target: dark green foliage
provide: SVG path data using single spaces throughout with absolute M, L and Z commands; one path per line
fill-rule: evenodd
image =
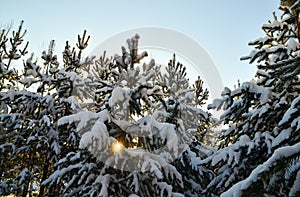
M 256 79 L 249 82 L 242 83 L 239 87 L 232 91 L 226 87 L 223 92 L 223 98 L 216 101 L 209 107 L 219 109 L 222 107 L 226 111 L 220 119 L 230 127 L 221 135 L 221 149 L 217 151 L 214 155 L 206 159 L 205 163 L 209 164 L 216 173 L 216 177 L 208 186 L 206 193 L 218 195 L 228 190 L 223 196 L 230 196 L 234 194 L 238 196 L 271 195 L 287 196 L 294 195 L 291 189 L 294 185 L 300 182 L 295 180 L 299 169 L 296 162 L 299 155 L 299 151 L 295 150 L 299 143 L 299 103 L 300 83 L 299 78 L 300 72 L 299 67 L 300 63 L 299 58 L 299 53 L 300 47 L 298 33 L 298 11 L 296 16 L 292 7 L 282 7 L 284 14 L 280 21 L 274 14 L 274 20 L 262 26 L 262 28 L 266 35 L 248 44 L 256 48 L 247 56 L 240 59 L 245 60 L 249 59 L 250 63 L 257 62 L 257 69 Z M 296 22 L 289 18 L 297 18 Z M 289 157 L 288 153 L 293 153 Z M 290 176 L 285 176 L 290 172 Z
M 127 40 L 128 49 L 122 47 L 122 55 L 106 59 L 105 54 L 94 62 L 92 58 L 82 58 L 82 52 L 87 46 L 90 37 L 84 31 L 83 36 L 78 36 L 77 50 L 67 43 L 62 54 L 63 61 L 60 65 L 59 58 L 54 54 L 55 42 L 51 40 L 48 51 L 43 52 L 41 57 L 42 63 L 34 59 L 34 54 L 26 58 L 28 44 L 22 45 L 26 31 L 22 31 L 22 22 L 18 30 L 10 35 L 8 30 L 2 30 L 0 38 L 0 77 L 1 112 L 0 119 L 0 160 L 1 164 L 0 175 L 0 195 L 12 194 L 18 196 L 36 195 L 43 196 L 125 196 L 136 194 L 141 196 L 190 195 L 197 196 L 201 191 L 212 174 L 209 170 L 197 166 L 201 159 L 212 153 L 213 149 L 206 149 L 198 140 L 197 132 L 205 132 L 211 120 L 210 115 L 199 108 L 203 105 L 208 96 L 208 91 L 203 89 L 203 81 L 199 78 L 192 89 L 189 84 L 184 66 L 175 60 L 175 55 L 166 68 L 165 74 L 161 74 L 161 67 L 155 64 L 154 60 L 148 63 L 141 64 L 143 57 L 148 56 L 146 52 L 139 54 L 137 50 L 139 35 Z M 116 141 L 122 144 L 124 151 L 118 155 L 110 149 L 100 149 L 113 146 Z M 107 136 L 86 138 L 87 133 L 105 134 L 107 130 Z M 12 63 L 22 65 L 19 61 L 23 57 L 23 68 L 14 68 Z M 144 150 L 143 154 L 135 155 L 138 150 Z M 154 132 L 152 136 L 143 132 Z M 108 166 L 109 161 L 116 164 Z M 126 164 L 124 170 L 121 163 Z M 128 170 L 133 167 L 138 170 Z M 92 144 L 96 142 L 96 149 Z M 119 98 L 119 93 L 124 96 Z M 152 130 L 146 129 L 150 126 Z
M 0 87 L 1 105 L 0 126 L 1 130 L 0 137 L 1 150 L 0 159 L 1 163 L 0 176 L 0 195 L 13 194 L 17 196 L 25 196 L 37 193 L 41 196 L 44 196 L 45 192 L 50 195 L 56 192 L 48 189 L 41 184 L 55 169 L 54 165 L 59 159 L 70 151 L 78 148 L 78 135 L 71 130 L 58 130 L 57 125 L 58 119 L 66 115 L 72 114 L 76 109 L 71 96 L 74 94 L 73 88 L 76 82 L 72 77 L 77 75 L 76 70 L 78 67 L 87 65 L 91 60 L 80 61 L 80 56 L 83 45 L 77 55 L 75 50 L 70 51 L 68 45 L 64 53 L 64 64 L 60 66 L 57 60 L 57 56 L 53 54 L 54 44 L 51 40 L 48 52 L 44 51 L 42 55 L 43 63 L 41 67 L 37 61 L 33 61 L 33 54 L 24 62 L 22 70 L 11 65 L 19 63 L 20 58 L 26 56 L 28 43 L 22 48 L 25 33 L 22 29 L 22 21 L 17 31 L 13 31 L 11 35 L 9 31 L 3 29 L 0 39 L 1 45 L 0 52 L 1 78 Z

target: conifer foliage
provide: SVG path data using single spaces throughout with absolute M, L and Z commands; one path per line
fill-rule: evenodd
M 205 154 L 211 153 L 199 142 L 194 152 L 190 148 L 190 144 L 196 139 L 197 129 L 204 130 L 203 124 L 209 125 L 210 115 L 199 108 L 207 98 L 208 92 L 202 88 L 203 82 L 199 79 L 194 87 L 190 86 L 186 76 L 185 67 L 181 64 L 176 62 L 175 55 L 163 72 L 161 67 L 152 60 L 148 63 L 141 63 L 143 58 L 147 56 L 146 52 L 138 53 L 138 46 L 139 34 L 127 40 L 127 48 L 122 47 L 122 55 L 116 55 L 112 58 L 105 58 L 105 54 L 97 60 L 95 65 L 90 68 L 86 74 L 95 95 L 96 106 L 69 116 L 65 116 L 59 120 L 58 125 L 68 127 L 73 124 L 77 125 L 76 130 L 81 137 L 80 148 L 87 150 L 94 157 L 93 161 L 82 156 L 82 149 L 58 161 L 58 169 L 45 183 L 51 185 L 55 182 L 66 182 L 67 186 L 63 192 L 67 195 L 74 195 L 127 196 L 131 195 L 146 196 L 182 196 L 187 193 L 197 195 L 199 188 L 190 187 L 190 183 L 194 178 L 182 171 L 193 173 L 203 172 L 203 174 L 209 174 L 197 165 L 200 160 L 199 153 Z M 200 185 L 195 180 L 193 185 Z M 69 166 L 69 162 L 75 163 Z
M 222 135 L 222 148 L 213 155 L 205 160 L 209 165 L 215 169 L 216 176 L 208 186 L 205 192 L 219 195 L 225 191 L 224 196 L 264 195 L 271 196 L 299 196 L 299 158 L 300 154 L 299 149 L 300 138 L 299 133 L 300 128 L 299 103 L 300 83 L 299 79 L 300 69 L 299 52 L 300 48 L 299 39 L 299 1 L 282 1 L 282 5 L 283 15 L 279 19 L 274 13 L 274 18 L 262 27 L 266 37 L 256 39 L 248 44 L 256 48 L 249 55 L 241 58 L 243 60 L 248 60 L 252 63 L 256 62 L 258 68 L 255 80 L 244 82 L 241 86 L 234 90 L 227 88 L 222 92 L 223 98 L 215 100 L 210 107 L 218 109 L 222 108 L 226 111 L 220 119 L 230 126 Z
M 203 187 L 201 179 L 207 180 L 213 175 L 210 171 L 198 166 L 202 157 L 213 152 L 198 141 L 197 134 L 206 132 L 211 120 L 211 116 L 200 108 L 208 97 L 208 91 L 203 88 L 203 81 L 199 78 L 193 87 L 189 84 L 186 74 L 186 68 L 175 59 L 175 55 L 166 67 L 156 64 L 154 60 L 143 62 L 146 52 L 139 53 L 138 48 L 139 34 L 127 40 L 127 47 L 122 47 L 122 53 L 111 58 L 105 57 L 105 53 L 98 59 L 82 57 L 82 52 L 87 46 L 89 38 L 84 30 L 83 36 L 78 36 L 77 48 L 71 48 L 68 41 L 62 54 L 63 62 L 59 64 L 58 57 L 54 53 L 55 42 L 51 40 L 48 51 L 41 53 L 42 64 L 33 55 L 26 57 L 28 43 L 22 48 L 25 33 L 21 24 L 17 32 L 2 31 L 0 39 L 1 43 L 1 82 L 0 149 L 1 153 L 0 188 L 0 195 L 9 195 L 24 196 L 36 194 L 40 196 L 127 196 L 131 195 L 148 196 L 170 196 L 197 195 Z M 20 63 L 20 58 L 26 58 L 21 69 L 14 66 Z M 196 172 L 200 175 L 190 176 Z
M 58 130 L 57 122 L 60 118 L 72 113 L 78 109 L 73 94 L 74 91 L 80 92 L 79 82 L 80 78 L 77 72 L 78 67 L 87 65 L 93 60 L 89 58 L 82 60 L 81 55 L 82 51 L 86 46 L 84 38 L 79 38 L 78 48 L 78 52 L 67 44 L 63 56 L 63 64 L 59 64 L 57 60 L 57 56 L 53 54 L 54 45 L 54 41 L 50 41 L 49 50 L 42 53 L 43 65 L 34 60 L 34 55 L 29 56 L 21 68 L 20 59 L 26 55 L 28 43 L 23 45 L 25 33 L 22 28 L 23 21 L 17 31 L 2 30 L 0 37 L 0 73 L 1 77 L 0 86 L 0 100 L 1 104 L 0 125 L 0 160 L 1 164 L 0 173 L 0 195 L 12 194 L 16 196 L 23 196 L 32 195 L 36 192 L 39 196 L 50 195 L 55 195 L 55 191 L 46 190 L 42 182 L 46 180 L 54 170 L 54 165 L 62 156 L 67 154 L 71 149 L 77 149 L 79 140 L 77 134 L 71 130 Z
M 225 87 L 221 98 L 208 105 L 209 109 L 224 110 L 224 114 L 220 117 L 219 123 L 226 126 L 217 140 L 218 147 L 208 147 L 203 144 L 216 140 L 208 139 L 206 134 L 212 132 L 211 125 L 217 124 L 210 114 L 202 109 L 209 95 L 200 77 L 192 86 L 187 78 L 186 67 L 176 60 L 175 54 L 167 65 L 161 65 L 153 60 L 147 61 L 147 52 L 139 52 L 138 47 L 140 36 L 136 35 L 126 41 L 126 47 L 121 47 L 121 52 L 112 57 L 107 57 L 105 52 L 99 57 L 83 57 L 83 51 L 87 48 L 90 37 L 85 32 L 78 36 L 78 43 L 73 48 L 67 41 L 61 56 L 54 54 L 55 42 L 51 41 L 48 49 L 39 56 L 28 55 L 28 44 L 24 40 L 26 33 L 23 29 L 23 21 L 15 31 L 5 29 L 0 31 L 0 196 L 10 195 L 19 196 L 128 196 L 133 197 L 142 196 L 300 196 L 300 80 L 300 23 L 299 16 L 300 0 L 282 0 L 280 8 L 283 14 L 279 17 L 275 13 L 272 19 L 262 26 L 264 36 L 248 43 L 254 48 L 249 55 L 241 58 L 257 65 L 256 77 L 252 80 L 241 83 L 232 90 Z

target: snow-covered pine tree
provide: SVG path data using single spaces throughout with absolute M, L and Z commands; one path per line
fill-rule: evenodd
M 192 89 L 188 84 L 184 66 L 179 63 L 176 64 L 175 57 L 171 60 L 165 72 L 161 73 L 161 68 L 152 60 L 148 63 L 141 63 L 142 59 L 146 56 L 146 52 L 138 54 L 138 34 L 127 41 L 128 49 L 122 46 L 122 55 L 116 55 L 113 59 L 105 58 L 105 54 L 98 59 L 87 75 L 87 79 L 95 95 L 96 107 L 90 107 L 73 115 L 62 117 L 59 121 L 59 126 L 66 128 L 76 124 L 76 131 L 81 137 L 80 145 L 82 149 L 75 152 L 71 152 L 56 164 L 57 170 L 43 183 L 51 187 L 60 186 L 63 190 L 63 195 L 70 196 L 153 196 L 175 196 L 192 195 L 197 196 L 203 188 L 201 184 L 202 177 L 208 178 L 213 174 L 198 165 L 202 157 L 213 152 L 207 149 L 198 142 L 191 146 L 199 127 L 199 132 L 204 131 L 204 124 L 209 125 L 210 116 L 199 108 L 207 97 L 207 91 L 203 90 L 201 78 Z
M 12 182 L 18 174 L 13 173 L 12 170 L 18 162 L 21 166 L 24 162 L 20 162 L 21 159 L 17 158 L 13 158 L 14 153 L 16 152 L 14 142 L 18 142 L 18 136 L 23 134 L 20 130 L 18 133 L 14 134 L 15 127 L 20 127 L 23 123 L 23 121 L 19 119 L 20 115 L 16 114 L 8 114 L 10 110 L 9 106 L 7 106 L 3 100 L 3 92 L 12 91 L 17 90 L 16 84 L 19 79 L 18 71 L 10 65 L 27 53 L 26 49 L 28 45 L 28 42 L 24 47 L 22 40 L 24 36 L 25 32 L 22 31 L 22 23 L 16 32 L 14 30 L 12 37 L 9 37 L 9 31 L 5 29 L 1 30 L 0 41 L 0 80 L 1 102 L 0 127 L 1 131 L 0 136 L 0 144 L 1 152 L 0 157 L 1 161 L 0 178 L 0 195 L 8 193 L 10 188 L 17 188 L 17 184 Z M 15 164 L 12 160 L 16 160 Z M 25 170 L 24 173 L 25 176 Z
M 204 113 L 199 107 L 204 105 L 208 97 L 208 90 L 203 88 L 203 82 L 199 76 L 195 82 L 192 89 L 191 88 L 185 72 L 186 68 L 180 63 L 176 61 L 174 53 L 173 59 L 170 60 L 166 69 L 166 74 L 159 73 L 157 81 L 162 88 L 164 95 L 157 106 L 160 120 L 177 125 L 179 131 L 193 133 L 194 135 L 182 136 L 181 139 L 187 138 L 193 140 L 179 158 L 172 162 L 181 174 L 184 182 L 184 188 L 180 191 L 186 196 L 199 196 L 207 184 L 213 177 L 213 173 L 205 167 L 199 166 L 201 160 L 214 152 L 214 148 L 205 146 L 202 142 L 203 138 L 207 137 L 206 133 L 210 127 L 209 125 L 215 121 L 211 119 L 211 117 L 206 116 L 209 114 Z
M 33 61 L 33 54 L 24 62 L 22 71 L 20 71 L 21 65 L 18 61 L 22 57 L 26 56 L 28 43 L 22 48 L 25 33 L 22 29 L 23 22 L 21 22 L 19 29 L 11 33 L 7 30 L 2 31 L 0 37 L 0 69 L 1 80 L 0 84 L 1 106 L 0 125 L 1 129 L 0 138 L 0 160 L 1 164 L 0 173 L 0 195 L 6 195 L 11 194 L 17 196 L 26 196 L 35 193 L 42 197 L 45 194 L 55 196 L 55 190 L 50 191 L 41 184 L 54 170 L 54 165 L 59 159 L 59 158 L 78 146 L 79 141 L 76 134 L 71 129 L 63 132 L 57 131 L 57 120 L 66 115 L 72 114 L 77 108 L 73 93 L 76 86 L 76 91 L 80 91 L 80 87 L 77 87 L 79 76 L 75 71 L 81 66 L 86 66 L 92 59 L 86 59 L 81 62 L 81 54 L 87 43 L 84 37 L 79 37 L 78 54 L 74 49 L 70 51 L 70 47 L 67 43 L 63 56 L 64 63 L 61 67 L 57 60 L 57 56 L 53 54 L 54 45 L 54 41 L 51 41 L 48 52 L 44 51 L 42 55 L 43 65 L 39 65 L 37 61 Z
M 290 5 L 279 7 L 284 11 L 280 20 L 274 13 L 274 19 L 261 27 L 266 35 L 248 44 L 256 48 L 247 56 L 240 59 L 244 60 L 249 59 L 250 63 L 257 62 L 257 74 L 256 79 L 249 82 L 245 82 L 238 88 L 232 91 L 228 87 L 222 92 L 223 98 L 214 101 L 210 107 L 218 109 L 222 107 L 225 111 L 221 119 L 229 127 L 222 136 L 222 148 L 203 162 L 213 168 L 217 175 L 206 189 L 205 194 L 228 196 L 298 196 L 300 188 L 300 148 L 300 120 L 299 112 L 300 106 L 300 85 L 299 76 L 300 72 L 299 15 L 300 1 L 292 1 L 282 1 L 282 5 Z

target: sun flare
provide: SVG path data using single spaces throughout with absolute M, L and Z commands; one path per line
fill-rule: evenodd
M 117 141 L 113 143 L 112 146 L 112 151 L 116 154 L 121 152 L 124 148 L 123 144 Z

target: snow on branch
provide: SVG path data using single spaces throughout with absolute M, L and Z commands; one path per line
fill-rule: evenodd
M 298 143 L 292 146 L 288 146 L 280 148 L 278 148 L 268 160 L 262 164 L 258 165 L 246 179 L 239 182 L 234 185 L 228 190 L 221 195 L 221 197 L 238 197 L 243 195 L 243 191 L 248 189 L 251 185 L 261 179 L 261 175 L 269 171 L 276 165 L 278 161 L 285 159 L 287 159 L 300 154 L 300 143 Z

